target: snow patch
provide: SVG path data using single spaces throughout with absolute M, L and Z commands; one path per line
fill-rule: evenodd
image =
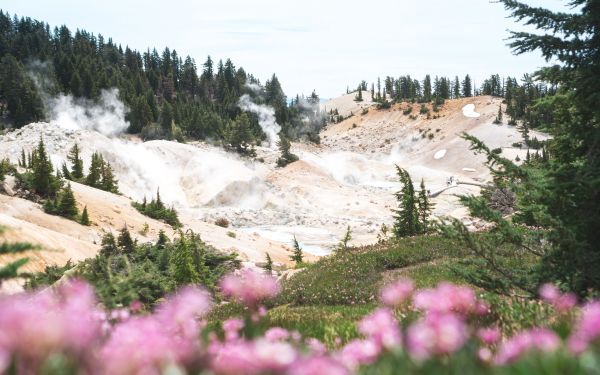
M 481 116 L 480 114 L 475 111 L 475 105 L 473 104 L 468 104 L 464 106 L 462 110 L 464 116 L 466 117 L 473 118 L 477 118 Z
M 442 149 L 438 151 L 434 154 L 434 159 L 437 160 L 441 159 L 446 155 L 447 151 L 446 149 Z

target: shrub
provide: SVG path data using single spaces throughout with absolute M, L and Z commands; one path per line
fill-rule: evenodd
M 178 218 L 178 214 L 174 208 L 169 208 L 165 206 L 160 197 L 159 191 L 157 191 L 157 196 L 148 203 L 145 197 L 142 203 L 137 202 L 133 202 L 132 205 L 135 208 L 141 213 L 147 216 L 157 220 L 162 220 L 166 223 L 170 225 L 174 228 L 180 228 L 182 225 Z
M 229 227 L 230 223 L 228 219 L 224 217 L 220 217 L 215 220 L 215 225 L 225 228 Z

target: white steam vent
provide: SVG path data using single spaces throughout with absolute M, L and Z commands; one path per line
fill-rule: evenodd
M 92 102 L 88 100 L 79 99 L 75 99 L 70 95 L 61 95 L 48 99 L 47 106 L 50 113 L 50 123 L 67 130 L 93 130 L 107 136 L 114 136 L 122 133 L 126 131 L 129 125 L 125 118 L 127 111 L 125 106 L 118 98 L 118 90 L 113 88 L 109 90 L 102 90 L 100 98 L 97 102 Z
M 278 140 L 278 134 L 281 130 L 280 125 L 276 122 L 274 109 L 271 107 L 254 103 L 251 99 L 249 95 L 245 94 L 240 99 L 238 104 L 241 109 L 256 114 L 258 117 L 259 125 L 267 136 L 270 148 L 275 148 Z

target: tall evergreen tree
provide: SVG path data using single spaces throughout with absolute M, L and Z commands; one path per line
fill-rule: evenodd
M 269 276 L 270 274 L 271 276 L 273 269 L 273 263 L 272 259 L 269 254 L 270 253 L 265 253 L 266 255 L 265 260 L 265 264 L 263 267 L 263 268 Z
M 83 165 L 83 161 L 80 155 L 80 148 L 76 142 L 75 145 L 71 148 L 67 157 L 71 164 L 71 168 L 70 175 L 73 179 L 78 180 L 82 179 L 84 176 Z
M 426 233 L 430 231 L 431 227 L 430 220 L 430 216 L 433 209 L 433 205 L 429 199 L 428 192 L 425 186 L 424 180 L 422 179 L 420 184 L 420 188 L 417 199 L 418 219 L 419 231 L 422 233 Z
M 61 192 L 59 197 L 57 209 L 57 213 L 61 216 L 72 219 L 76 218 L 78 214 L 77 203 L 70 184 L 67 184 L 65 188 Z
M 121 251 L 126 254 L 133 254 L 135 247 L 135 243 L 131 236 L 129 230 L 125 224 L 122 229 L 121 229 L 117 238 L 117 243 Z
M 85 206 L 81 215 L 80 223 L 85 226 L 90 226 L 91 224 L 88 213 L 87 206 Z
M 104 165 L 104 161 L 102 155 L 97 152 L 93 153 L 91 158 L 91 162 L 88 174 L 85 181 L 85 184 L 92 187 L 99 188 L 101 187 L 102 171 Z
M 395 237 L 400 238 L 414 235 L 419 232 L 419 216 L 417 199 L 415 196 L 415 190 L 411 178 L 407 171 L 396 165 L 397 174 L 402 185 L 401 190 L 395 193 L 398 204 L 398 208 L 392 211 L 395 213 L 393 231 Z
M 471 77 L 467 74 L 464 79 L 462 83 L 462 93 L 464 97 L 471 97 L 473 96 L 472 85 Z
M 304 257 L 303 252 L 295 235 L 293 237 L 293 253 L 290 257 L 290 259 L 296 263 L 296 267 L 303 263 L 303 259 Z
M 40 138 L 38 146 L 32 155 L 32 160 L 31 164 L 33 169 L 33 188 L 36 193 L 44 197 L 54 196 L 59 191 L 60 183 L 53 174 L 53 168 L 46 151 L 45 145 L 42 138 Z
M 175 242 L 169 262 L 170 262 L 171 272 L 174 278 L 180 286 L 181 285 L 199 283 L 201 279 L 200 275 L 194 264 L 194 256 L 192 247 L 186 239 L 184 234 L 180 231 L 179 237 Z

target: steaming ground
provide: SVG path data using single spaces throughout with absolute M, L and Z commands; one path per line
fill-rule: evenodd
M 331 125 L 321 132 L 321 145 L 294 143 L 292 150 L 301 160 L 282 169 L 274 167 L 279 152 L 269 147 L 258 148 L 257 153 L 265 163 L 246 160 L 202 142 L 187 144 L 165 141 L 142 142 L 132 137 L 116 137 L 113 127 L 89 125 L 76 128 L 72 118 L 60 112 L 51 124 L 37 123 L 0 137 L 0 157 L 8 157 L 15 163 L 22 148 L 31 151 L 42 135 L 55 166 L 62 164 L 70 147 L 76 142 L 80 144 L 86 163 L 94 150 L 101 153 L 113 166 L 123 198 L 75 184 L 77 199 L 87 205 L 96 225 L 90 229 L 70 229 L 71 245 L 83 250 L 73 259 L 93 255 L 102 231 L 117 230 L 126 223 L 138 232 L 145 223 L 150 223 L 150 234 L 137 237 L 152 239 L 165 225 L 138 214 L 130 205 L 129 197 L 135 200 L 153 196 L 159 187 L 162 199 L 176 207 L 183 223 L 201 234 L 206 241 L 223 250 L 236 251 L 248 262 L 255 263 L 262 261 L 267 250 L 278 263 L 287 264 L 291 240 L 295 234 L 306 252 L 318 255 L 328 254 L 350 225 L 353 233 L 353 244 L 364 244 L 376 241 L 381 224 L 392 224 L 392 209 L 396 207 L 393 193 L 399 189 L 395 172 L 396 164 L 408 169 L 417 185 L 422 178 L 431 192 L 445 190 L 449 176 L 455 176 L 462 182 L 482 183 L 490 179 L 482 156 L 474 156 L 459 133 L 466 131 L 481 138 L 493 148 L 501 147 L 505 156 L 525 158 L 526 150 L 513 148 L 512 144 L 522 139 L 515 127 L 492 124 L 500 103 L 499 99 L 480 97 L 448 101 L 439 114 L 440 118 L 429 120 L 418 114 L 420 106 L 415 104 L 412 113 L 419 116 L 413 120 L 402 112 L 409 104 L 398 104 L 387 110 L 377 110 L 373 107 L 367 92 L 363 103 L 353 102 L 353 93 L 325 103 L 327 110 L 337 108 L 340 113 L 353 116 L 340 123 Z M 65 237 L 61 225 L 52 224 L 59 221 L 69 228 L 78 224 L 40 213 L 36 204 L 0 195 L 0 222 L 22 232 L 16 239 L 42 242 L 28 233 L 38 227 Z M 480 187 L 469 185 L 457 185 L 434 198 L 435 215 L 449 215 L 460 218 L 474 230 L 483 224 L 471 220 L 457 201 L 456 194 L 477 194 Z M 232 226 L 227 229 L 214 226 L 215 219 L 228 218 Z M 108 114 L 113 116 L 120 108 L 109 105 Z M 57 262 L 67 261 L 69 253 L 55 257 Z M 46 244 L 53 248 L 61 247 L 57 239 Z M 122 126 L 117 112 L 116 126 Z

